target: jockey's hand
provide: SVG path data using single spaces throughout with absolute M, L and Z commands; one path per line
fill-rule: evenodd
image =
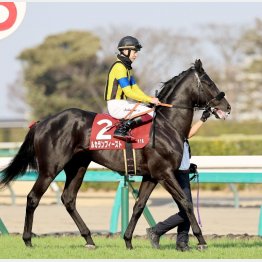
M 157 105 L 161 104 L 160 103 L 159 99 L 156 97 L 152 97 L 151 103 Z
M 205 112 L 204 110 L 200 119 L 203 123 L 204 122 L 211 116 L 211 111 L 209 110 L 205 110 Z

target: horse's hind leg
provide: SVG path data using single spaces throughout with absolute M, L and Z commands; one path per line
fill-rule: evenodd
M 143 178 L 139 190 L 138 197 L 134 206 L 132 216 L 129 223 L 124 235 L 124 239 L 126 244 L 126 248 L 129 249 L 133 249 L 132 245 L 131 240 L 132 242 L 132 236 L 136 225 L 143 211 L 147 201 L 154 188 L 156 187 L 157 183 L 155 180 L 151 180 L 144 177 Z
M 31 247 L 32 245 L 31 241 L 32 233 L 32 228 L 33 222 L 34 212 L 37 207 L 39 203 L 41 198 L 53 180 L 53 178 L 49 176 L 45 176 L 39 172 L 39 176 L 30 192 L 27 197 L 27 201 L 26 212 L 24 228 L 23 237 L 24 242 L 26 246 Z
M 81 185 L 86 171 L 86 167 L 89 163 L 84 166 L 78 166 L 80 165 L 74 162 L 70 162 L 70 163 L 66 165 L 65 169 L 66 175 L 67 176 L 65 185 L 64 190 L 61 197 L 62 201 L 66 208 L 66 209 L 76 224 L 80 232 L 82 237 L 86 240 L 86 244 L 85 246 L 90 249 L 91 249 L 95 248 L 95 244 L 92 239 L 90 230 L 89 229 L 79 214 L 76 209 L 76 200 L 77 194 Z
M 165 179 L 167 180 L 163 180 L 159 181 L 170 194 L 172 195 L 173 199 L 177 201 L 185 211 L 187 215 L 191 225 L 193 233 L 199 241 L 198 245 L 198 249 L 201 250 L 206 248 L 207 246 L 206 242 L 202 234 L 202 232 L 198 224 L 195 216 L 193 210 L 193 205 L 187 199 L 179 185 L 175 180 L 171 179 Z

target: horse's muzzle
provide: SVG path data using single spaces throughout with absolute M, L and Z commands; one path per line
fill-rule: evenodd
M 215 108 L 210 110 L 212 111 L 212 114 L 214 114 L 216 118 L 220 119 L 224 119 L 224 120 L 228 117 L 229 113 L 230 112 L 225 112 L 219 109 Z

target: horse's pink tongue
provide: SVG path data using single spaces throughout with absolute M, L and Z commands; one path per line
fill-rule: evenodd
M 226 113 L 221 110 L 216 110 L 216 114 L 218 115 L 220 119 L 226 119 L 227 116 Z

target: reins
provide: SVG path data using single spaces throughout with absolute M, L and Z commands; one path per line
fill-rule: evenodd
M 189 109 L 193 110 L 195 108 L 193 107 L 179 105 L 175 105 L 162 103 L 159 103 L 158 106 L 160 106 L 172 108 L 185 109 Z

